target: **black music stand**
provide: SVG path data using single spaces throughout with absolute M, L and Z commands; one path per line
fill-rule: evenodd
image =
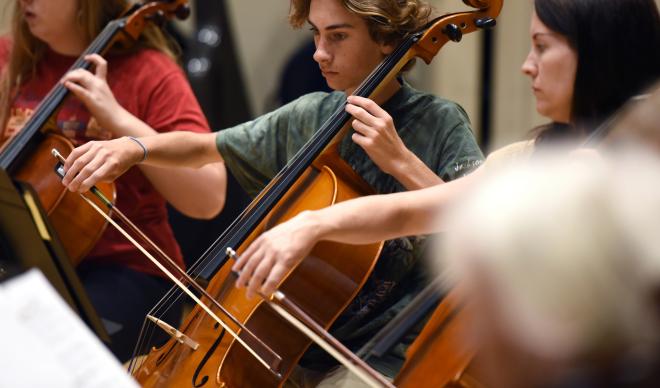
M 10 266 L 9 271 L 26 269 L 33 267 L 39 268 L 60 295 L 100 339 L 109 343 L 110 338 L 100 319 L 87 296 L 85 290 L 39 202 L 38 198 L 30 186 L 20 182 L 14 182 L 6 171 L 0 168 L 0 273 L 4 271 L 2 267 Z

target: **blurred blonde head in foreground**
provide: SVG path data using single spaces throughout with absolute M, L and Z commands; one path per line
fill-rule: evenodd
M 602 155 L 577 152 L 567 155 L 565 150 L 541 152 L 528 164 L 494 174 L 451 214 L 452 226 L 443 246 L 443 271 L 462 286 L 474 316 L 474 328 L 481 346 L 478 359 L 487 386 L 635 386 L 644 387 L 657 382 L 659 324 L 660 300 L 660 158 L 636 147 Z

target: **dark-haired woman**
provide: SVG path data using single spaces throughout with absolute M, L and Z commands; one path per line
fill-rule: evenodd
M 87 58 L 95 66 L 95 75 L 82 69 L 69 76 L 67 85 L 78 98 L 66 99 L 56 118 L 58 131 L 78 146 L 91 141 L 180 130 L 209 133 L 208 125 L 184 76 L 174 59 L 174 53 L 167 40 L 157 28 L 148 27 L 137 46 L 112 50 L 108 56 L 109 67 L 98 55 Z M 40 102 L 107 23 L 122 13 L 129 4 L 124 0 L 21 0 L 9 5 L 14 7 L 11 36 L 0 38 L 0 144 L 4 144 L 22 128 Z M 145 315 L 171 286 L 144 257 L 113 228 L 107 228 L 100 240 L 79 266 L 78 272 L 95 308 L 104 321 L 111 336 L 110 348 L 120 360 L 129 359 Z M 221 171 L 213 164 L 200 169 L 174 169 L 164 170 L 147 166 L 134 167 L 116 182 L 118 207 L 179 264 L 183 266 L 182 256 L 167 219 L 165 203 L 169 202 L 186 214 L 196 217 L 210 217 L 222 208 L 222 202 L 213 186 L 220 185 Z M 176 325 L 181 314 L 174 309 L 165 318 Z M 142 120 L 127 120 L 128 112 Z

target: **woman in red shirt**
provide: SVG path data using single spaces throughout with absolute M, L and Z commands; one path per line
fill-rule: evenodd
M 175 50 L 159 29 L 149 26 L 134 47 L 111 50 L 106 60 L 97 55 L 86 58 L 94 65 L 94 74 L 82 69 L 69 74 L 65 84 L 77 98 L 67 98 L 56 118 L 58 131 L 78 146 L 89 141 L 131 136 L 135 137 L 176 130 L 209 132 L 208 124 L 182 71 L 175 61 Z M 21 0 L 16 2 L 10 36 L 0 38 L 0 145 L 20 131 L 40 102 L 108 22 L 122 13 L 128 5 L 127 0 Z M 111 335 L 110 349 L 122 361 L 130 357 L 145 315 L 171 285 L 145 257 L 113 228 L 107 228 L 99 241 L 78 268 L 78 273 L 93 303 Z M 185 214 L 197 218 L 212 218 L 222 209 L 225 200 L 219 194 L 223 171 L 212 165 L 196 169 L 164 169 L 148 166 L 134 167 L 117 182 L 117 207 L 183 268 L 183 258 L 167 219 L 166 201 Z M 178 325 L 181 313 L 174 308 L 167 317 L 174 326 Z

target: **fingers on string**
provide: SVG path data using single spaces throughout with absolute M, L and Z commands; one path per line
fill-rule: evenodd
M 374 141 L 372 138 L 363 135 L 358 132 L 353 133 L 351 137 L 352 141 L 361 147 L 366 150 L 370 148 L 374 145 Z
M 348 99 L 349 104 L 360 107 L 368 114 L 374 117 L 379 118 L 383 118 L 387 116 L 387 112 L 383 109 L 371 99 L 358 96 L 349 96 Z
M 348 113 L 356 119 L 368 125 L 374 125 L 376 122 L 376 118 L 371 114 L 361 107 L 353 104 L 348 104 L 345 109 L 347 113 Z
M 249 255 L 242 254 L 240 259 L 241 261 L 241 266 L 236 270 L 241 272 L 236 282 L 236 287 L 245 287 L 248 283 L 256 268 L 259 264 L 264 258 L 264 253 L 260 250 L 253 254 Z
M 94 75 L 85 69 L 80 68 L 71 71 L 64 76 L 62 80 L 65 84 L 71 82 L 80 86 L 87 88 L 94 82 Z
M 377 133 L 377 132 L 369 126 L 363 122 L 357 119 L 354 119 L 351 124 L 354 130 L 363 136 L 370 137 L 374 137 Z
M 87 101 L 92 98 L 91 97 L 91 93 L 83 86 L 70 80 L 68 80 L 64 82 L 64 86 L 68 89 L 77 97 L 81 100 L 83 101 Z
M 232 267 L 233 272 L 241 272 L 245 265 L 254 254 L 258 251 L 261 244 L 262 237 L 260 236 L 248 246 L 248 247 L 238 258 Z
M 107 75 L 107 62 L 104 58 L 97 54 L 86 55 L 85 60 L 95 65 L 95 75 L 101 79 L 105 80 Z

